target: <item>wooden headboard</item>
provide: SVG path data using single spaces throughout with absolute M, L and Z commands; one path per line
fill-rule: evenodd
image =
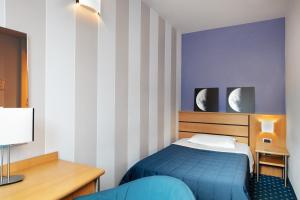
M 219 135 L 234 136 L 238 142 L 247 144 L 250 146 L 250 114 L 238 114 L 224 113 L 190 112 L 179 112 L 179 138 L 188 138 L 193 136 L 193 135 L 201 133 Z

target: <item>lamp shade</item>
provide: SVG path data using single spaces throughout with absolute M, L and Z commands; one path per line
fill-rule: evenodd
M 95 11 L 99 14 L 100 14 L 101 10 L 101 0 L 76 0 L 76 3 L 80 3 L 79 4 Z
M 31 142 L 34 140 L 34 109 L 32 108 L 0 108 L 0 145 L 6 145 L 19 144 Z
M 261 123 L 261 131 L 264 133 L 274 133 L 274 125 L 275 121 L 273 120 L 262 120 Z

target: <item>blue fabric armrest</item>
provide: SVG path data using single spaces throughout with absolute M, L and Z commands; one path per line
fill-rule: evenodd
M 87 196 L 77 198 L 77 200 L 195 200 L 193 194 L 187 185 L 183 182 L 175 178 L 170 177 L 166 176 L 153 176 L 144 178 L 124 184 L 116 188 L 108 190 L 102 192 Z

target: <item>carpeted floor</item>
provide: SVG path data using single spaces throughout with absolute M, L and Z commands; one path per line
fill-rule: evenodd
M 264 175 L 260 176 L 260 180 L 257 184 L 256 179 L 256 177 L 253 177 L 250 182 L 250 186 L 249 190 L 250 194 L 252 200 L 295 200 L 297 199 L 295 195 L 294 191 L 290 183 L 289 183 L 287 187 L 284 187 L 284 181 L 281 179 L 276 177 L 266 176 L 262 176 Z

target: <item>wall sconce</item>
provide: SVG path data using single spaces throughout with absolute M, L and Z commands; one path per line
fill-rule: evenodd
M 266 133 L 274 133 L 274 125 L 275 121 L 273 120 L 261 120 L 261 132 Z
M 99 16 L 101 12 L 101 0 L 76 0 L 76 4 L 77 2 L 78 4 L 83 6 L 98 13 Z
M 274 132 L 274 126 L 275 120 L 269 120 L 271 119 L 267 120 L 265 119 L 260 121 L 261 123 L 261 133 L 273 134 Z M 272 137 L 266 136 L 268 137 L 266 137 L 262 139 L 263 143 L 272 143 Z

